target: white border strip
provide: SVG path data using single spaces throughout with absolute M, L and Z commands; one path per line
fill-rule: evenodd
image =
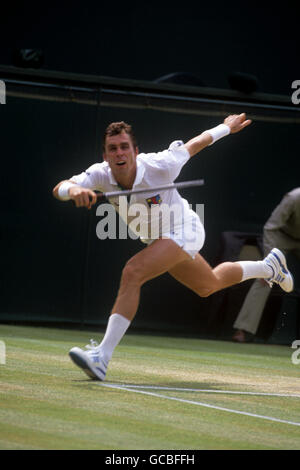
M 284 420 L 277 418 L 246 412 L 235 410 L 199 402 L 173 397 L 168 396 L 157 393 L 149 392 L 138 389 L 128 388 L 128 386 L 111 384 L 101 383 L 100 382 L 99 386 L 110 388 L 128 391 L 130 392 L 143 394 L 145 395 L 157 397 L 189 404 L 200 406 L 221 411 L 229 412 L 235 414 L 244 415 L 256 418 L 268 420 L 273 422 L 277 422 L 296 426 L 300 426 L 300 423 Z

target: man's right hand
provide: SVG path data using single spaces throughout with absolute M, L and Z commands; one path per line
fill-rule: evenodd
M 86 207 L 87 209 L 91 209 L 92 205 L 94 205 L 97 201 L 97 197 L 95 192 L 89 189 L 84 188 L 79 186 L 74 186 L 69 189 L 69 195 L 71 199 L 75 202 L 75 206 L 78 207 Z

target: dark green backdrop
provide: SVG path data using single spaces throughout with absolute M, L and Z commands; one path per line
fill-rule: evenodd
M 110 121 L 125 120 L 134 126 L 141 152 L 164 150 L 174 139 L 187 140 L 222 121 L 232 108 L 227 104 L 220 105 L 219 112 L 209 111 L 209 103 L 204 109 L 200 102 L 191 115 L 188 109 L 174 112 L 150 109 L 145 106 L 136 107 L 80 104 L 69 99 L 58 101 L 25 98 L 9 95 L 5 106 L 0 107 L 1 143 L 1 289 L 0 321 L 27 321 L 56 322 L 104 326 L 117 291 L 122 268 L 127 260 L 143 247 L 142 242 L 131 240 L 97 240 L 96 233 L 97 218 L 96 211 L 77 210 L 68 203 L 59 202 L 52 197 L 52 188 L 61 180 L 80 172 L 93 163 L 101 160 L 101 135 Z M 211 264 L 215 263 L 219 253 L 221 232 L 227 231 L 260 232 L 265 221 L 285 192 L 299 185 L 299 123 L 296 119 L 287 119 L 284 110 L 279 114 L 271 110 L 262 112 L 259 107 L 245 109 L 254 120 L 253 125 L 240 134 L 226 138 L 205 150 L 186 164 L 177 180 L 205 179 L 205 187 L 181 191 L 192 204 L 205 203 L 206 241 L 202 253 Z M 207 334 L 212 320 L 219 321 L 210 298 L 201 299 L 166 274 L 146 284 L 142 289 L 141 302 L 133 327 L 201 334 Z

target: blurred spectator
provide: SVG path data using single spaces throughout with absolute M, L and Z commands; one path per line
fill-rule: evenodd
M 263 247 L 265 256 L 275 247 L 280 249 L 285 254 L 294 253 L 300 261 L 300 187 L 292 190 L 285 195 L 278 206 L 274 210 L 264 226 L 263 235 Z M 240 311 L 233 326 L 237 330 L 233 336 L 233 340 L 239 342 L 247 342 L 249 334 L 255 335 L 257 331 L 266 303 L 271 291 L 270 287 L 266 281 L 262 279 L 256 279 L 250 288 Z

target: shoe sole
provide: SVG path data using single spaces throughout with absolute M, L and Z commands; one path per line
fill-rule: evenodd
M 281 267 L 282 271 L 287 273 L 287 276 L 289 276 L 291 280 L 291 288 L 290 286 L 287 290 L 285 289 L 284 289 L 282 284 L 279 284 L 282 289 L 286 292 L 292 292 L 294 287 L 294 282 L 293 277 L 289 270 L 288 269 L 285 256 L 284 255 L 279 249 L 275 248 L 270 251 L 274 254 Z
M 70 350 L 69 355 L 72 361 L 85 372 L 88 377 L 93 379 L 94 380 L 98 380 L 103 381 L 105 377 L 105 374 L 103 378 L 98 376 L 94 371 L 86 359 L 81 349 L 75 347 Z

